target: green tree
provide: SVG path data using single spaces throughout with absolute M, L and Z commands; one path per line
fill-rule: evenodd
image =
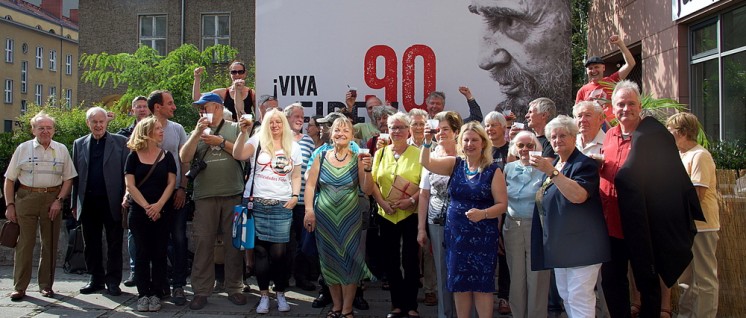
M 587 54 L 588 38 L 588 15 L 590 4 L 590 0 L 571 0 L 571 7 L 572 33 L 571 37 L 572 47 L 572 74 L 573 92 L 579 90 L 586 81 L 584 62 Z
M 154 90 L 163 89 L 171 92 L 177 106 L 175 116 L 173 120 L 183 125 L 190 127 L 196 122 L 198 114 L 192 107 L 192 96 L 193 71 L 196 67 L 203 66 L 208 68 L 208 74 L 202 76 L 201 90 L 207 91 L 220 87 L 226 87 L 230 85 L 225 66 L 229 62 L 235 58 L 238 52 L 235 48 L 224 45 L 212 46 L 202 51 L 192 44 L 185 44 L 170 52 L 165 56 L 161 56 L 153 49 L 147 46 L 142 46 L 134 53 L 128 53 L 110 54 L 105 52 L 94 54 L 86 54 L 81 57 L 81 65 L 84 69 L 82 76 L 83 82 L 91 82 L 103 88 L 108 87 L 116 88 L 120 85 L 126 85 L 127 90 L 115 106 L 119 113 L 127 113 L 130 107 L 129 103 L 135 96 L 142 95 L 146 96 Z

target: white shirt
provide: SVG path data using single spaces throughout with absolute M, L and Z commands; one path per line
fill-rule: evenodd
M 59 186 L 65 181 L 76 177 L 77 173 L 74 167 L 67 147 L 63 144 L 52 140 L 47 150 L 35 139 L 21 143 L 16 149 L 12 157 L 5 175 L 6 178 L 13 181 L 19 180 L 24 186 L 42 188 Z
M 246 184 L 244 193 L 244 197 L 249 197 L 252 183 L 254 178 L 258 181 L 254 185 L 253 194 L 254 198 L 274 199 L 285 201 L 289 200 L 292 195 L 292 175 L 293 169 L 299 169 L 303 162 L 301 147 L 297 142 L 293 142 L 290 158 L 288 158 L 283 149 L 277 149 L 273 158 L 263 147 L 258 155 L 254 154 L 250 158 L 252 169 L 249 179 Z M 258 135 L 255 135 L 246 142 L 257 149 L 259 142 Z
M 600 128 L 599 131 L 596 135 L 594 139 L 586 143 L 585 147 L 583 146 L 582 141 L 582 134 L 578 133 L 576 140 L 576 148 L 580 151 L 587 156 L 591 154 L 600 155 L 601 151 L 605 137 L 605 132 Z

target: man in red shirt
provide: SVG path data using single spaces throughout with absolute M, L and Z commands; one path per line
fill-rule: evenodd
M 606 116 L 606 121 L 609 122 L 615 118 L 612 110 L 611 101 L 612 90 L 615 83 L 626 78 L 636 64 L 636 62 L 632 54 L 618 35 L 612 35 L 609 39 L 609 43 L 617 45 L 623 56 L 625 63 L 618 71 L 611 74 L 610 76 L 604 77 L 605 67 L 604 61 L 599 56 L 594 56 L 588 59 L 585 64 L 586 72 L 589 82 L 581 87 L 577 93 L 575 103 L 582 101 L 597 101 L 602 107 Z

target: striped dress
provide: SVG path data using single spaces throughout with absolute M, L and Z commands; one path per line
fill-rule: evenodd
M 322 274 L 327 284 L 357 284 L 362 278 L 369 277 L 370 273 L 365 263 L 361 247 L 362 214 L 359 208 L 358 199 L 358 170 L 357 161 L 355 157 L 344 167 L 337 168 L 327 161 L 323 161 L 319 173 L 317 196 L 315 206 L 316 224 L 316 236 Z

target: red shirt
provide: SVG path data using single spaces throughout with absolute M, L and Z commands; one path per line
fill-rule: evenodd
M 609 235 L 616 238 L 623 239 L 624 237 L 621 224 L 620 211 L 618 203 L 618 198 L 614 181 L 615 176 L 628 157 L 631 148 L 632 140 L 631 135 L 623 137 L 619 126 L 615 126 L 606 132 L 606 137 L 603 144 L 602 151 L 604 155 L 604 162 L 600 170 L 600 192 L 604 214 L 608 230 Z
M 590 82 L 584 85 L 578 90 L 575 103 L 582 101 L 592 101 L 601 100 L 606 117 L 606 121 L 611 122 L 615 117 L 611 106 L 611 98 L 614 86 L 610 87 L 603 86 L 600 82 L 602 82 L 614 84 L 620 80 L 619 72 L 615 72 L 607 77 L 605 77 L 597 83 L 593 82 Z

